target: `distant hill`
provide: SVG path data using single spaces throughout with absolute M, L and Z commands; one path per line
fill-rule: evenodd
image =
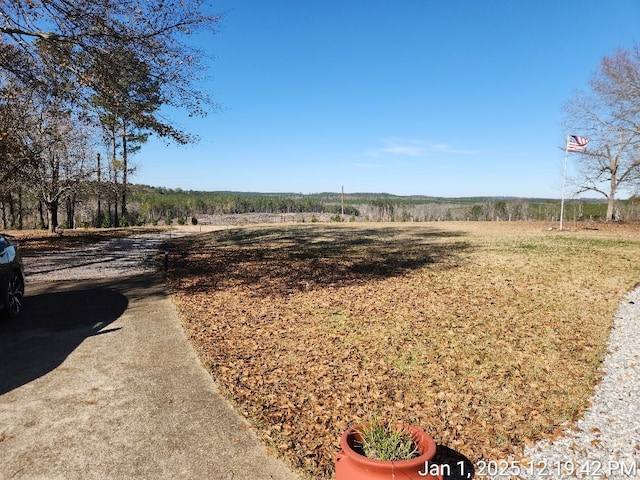
M 129 195 L 132 211 L 137 210 L 139 221 L 145 223 L 161 221 L 165 219 L 187 221 L 199 216 L 257 214 L 276 215 L 299 215 L 302 222 L 312 214 L 337 221 L 424 221 L 467 220 L 485 221 L 506 220 L 534 220 L 557 221 L 560 216 L 560 199 L 494 196 L 449 198 L 419 195 L 402 196 L 385 193 L 351 193 L 325 192 L 306 194 L 289 192 L 273 193 L 225 191 L 191 191 L 141 185 L 131 185 Z M 603 199 L 566 199 L 564 212 L 566 220 L 599 220 L 605 215 L 606 203 Z M 618 202 L 628 217 L 639 202 L 633 200 Z

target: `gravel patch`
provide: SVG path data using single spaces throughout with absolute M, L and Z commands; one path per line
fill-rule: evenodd
M 552 479 L 587 478 L 617 479 L 640 478 L 640 286 L 623 298 L 615 317 L 608 344 L 608 353 L 602 365 L 603 377 L 583 417 L 573 426 L 565 431 L 563 436 L 553 441 L 545 440 L 524 449 L 524 461 L 509 460 L 502 462 L 479 463 L 476 467 L 478 478 L 514 478 L 531 479 L 548 478 Z
M 111 278 L 144 274 L 158 271 L 160 267 L 157 260 L 159 254 L 163 252 L 165 246 L 171 239 L 191 234 L 196 232 L 187 230 L 180 230 L 158 233 L 136 235 L 124 238 L 116 238 L 77 248 L 67 249 L 59 251 L 45 252 L 23 256 L 25 271 L 25 279 L 27 283 L 66 280 L 77 280 Z

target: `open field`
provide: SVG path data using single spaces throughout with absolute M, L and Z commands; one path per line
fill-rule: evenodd
M 640 279 L 640 225 L 568 224 L 564 233 L 541 223 L 475 223 L 274 225 L 227 229 L 186 239 L 173 239 L 173 268 L 168 278 L 188 332 L 224 392 L 256 423 L 268 444 L 309 476 L 330 478 L 339 435 L 348 426 L 373 414 L 398 416 L 431 432 L 438 443 L 453 448 L 473 460 L 495 460 L 519 451 L 522 445 L 552 435 L 582 412 L 598 378 L 598 365 L 604 354 L 612 316 L 623 294 Z M 122 230 L 73 230 L 60 236 L 37 232 L 15 232 L 24 252 L 60 249 L 143 232 L 143 228 Z
M 581 414 L 599 377 L 598 366 L 604 355 L 613 314 L 624 293 L 640 280 L 640 224 L 567 224 L 564 232 L 549 229 L 554 223 L 444 223 L 308 224 L 269 225 L 233 228 L 172 240 L 172 268 L 167 277 L 187 331 L 224 393 L 257 425 L 267 444 L 300 470 L 315 478 L 331 478 L 340 433 L 371 414 L 398 416 L 432 433 L 438 443 L 454 449 L 473 460 L 497 460 L 519 451 L 523 444 L 553 435 Z M 78 246 L 117 236 L 143 233 L 141 229 L 109 230 L 66 231 L 61 237 L 40 232 L 15 232 L 23 251 L 30 252 Z
M 437 442 L 454 449 L 473 460 L 496 460 L 517 452 L 525 443 L 552 436 L 582 413 L 598 379 L 598 367 L 605 353 L 612 317 L 621 298 L 640 278 L 640 227 L 636 225 L 571 224 L 563 233 L 541 223 L 467 223 L 263 226 L 228 230 L 177 240 L 178 255 L 168 279 L 185 326 L 215 379 L 240 410 L 260 428 L 265 441 L 301 470 L 318 477 L 331 478 L 339 435 L 349 426 L 373 414 L 398 416 L 431 432 Z

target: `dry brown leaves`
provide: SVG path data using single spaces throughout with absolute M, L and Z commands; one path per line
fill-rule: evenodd
M 178 240 L 169 282 L 186 329 L 218 383 L 240 409 L 257 426 L 267 443 L 298 469 L 316 478 L 332 478 L 334 457 L 342 431 L 372 414 L 401 418 L 431 433 L 437 442 L 454 449 L 473 460 L 498 460 L 519 450 L 523 444 L 556 434 L 583 411 L 596 382 L 614 312 L 623 294 L 640 278 L 638 227 L 548 232 L 542 224 L 436 224 L 412 225 L 291 225 L 284 227 L 247 227 Z

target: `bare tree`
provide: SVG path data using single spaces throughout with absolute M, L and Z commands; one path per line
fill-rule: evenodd
M 608 201 L 606 218 L 609 222 L 614 218 L 615 202 L 621 191 L 626 189 L 631 193 L 640 181 L 640 50 L 637 46 L 630 50 L 619 50 L 612 55 L 603 58 L 599 68 L 591 80 L 587 91 L 578 91 L 565 106 L 567 130 L 590 139 L 589 147 L 578 154 L 580 177 L 576 181 L 576 193 L 591 191 L 603 195 Z
M 66 203 L 67 207 L 68 219 L 73 217 L 73 211 L 78 194 L 85 188 L 95 171 L 94 162 L 95 154 L 91 144 L 92 133 L 68 112 L 42 110 L 37 113 L 37 121 L 33 122 L 34 127 L 29 133 L 29 148 L 37 161 L 33 162 L 30 168 L 30 182 L 39 199 L 45 206 L 49 215 L 49 230 L 54 231 L 59 225 L 58 215 L 60 206 Z

